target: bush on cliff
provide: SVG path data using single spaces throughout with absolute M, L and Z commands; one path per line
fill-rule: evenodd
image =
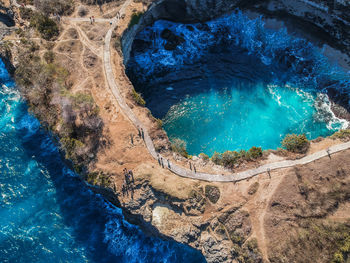
M 141 94 L 135 91 L 135 89 L 133 89 L 132 92 L 132 96 L 134 100 L 137 104 L 141 106 L 145 106 L 146 103 Z
M 63 15 L 64 14 L 69 14 L 73 11 L 74 7 L 74 3 L 73 0 L 34 0 L 34 6 L 41 12 L 46 15 L 55 14 Z
M 282 146 L 288 150 L 288 151 L 298 153 L 305 153 L 308 149 L 310 144 L 305 134 L 298 135 L 296 134 L 287 134 L 283 140 L 282 141 Z
M 215 152 L 212 157 L 211 159 L 214 163 L 218 165 L 222 165 L 229 168 L 233 168 L 235 164 L 237 164 L 244 161 L 248 161 L 255 160 L 261 157 L 262 155 L 262 151 L 261 147 L 255 147 L 253 146 L 250 150 L 246 151 L 245 150 L 235 151 L 227 151 L 223 153 L 219 153 Z
M 69 87 L 66 83 L 70 73 L 64 68 L 55 62 L 55 56 L 49 55 L 50 59 L 46 59 L 42 60 L 38 54 L 38 50 L 32 48 L 35 47 L 29 39 L 23 42 L 18 56 L 19 62 L 15 72 L 15 80 L 23 96 L 26 100 L 30 110 L 41 122 L 46 127 L 59 137 L 62 151 L 64 150 L 68 159 L 72 160 L 78 172 L 82 167 L 87 166 L 93 161 L 100 144 L 100 139 L 102 136 L 103 123 L 100 117 L 98 108 L 90 94 L 86 93 L 69 91 Z M 49 63 L 52 59 L 53 63 Z
M 188 157 L 188 154 L 186 148 L 187 146 L 185 141 L 177 138 L 175 138 L 171 140 L 171 147 L 172 151 L 173 151 L 180 154 L 182 156 L 186 158 Z
M 334 139 L 346 140 L 350 139 L 350 130 L 348 129 L 343 129 L 341 130 L 340 130 L 332 135 L 331 138 Z
M 128 28 L 130 28 L 139 23 L 140 20 L 143 14 L 142 12 L 136 12 L 132 14 L 131 19 L 128 25 Z
M 38 12 L 35 12 L 31 17 L 30 22 L 30 26 L 36 28 L 41 35 L 41 37 L 45 39 L 45 40 L 49 40 L 59 35 L 59 30 L 58 26 L 55 21 L 48 17 Z

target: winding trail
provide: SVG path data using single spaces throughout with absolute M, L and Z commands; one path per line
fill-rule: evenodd
M 330 156 L 330 155 L 350 148 L 350 142 L 340 144 L 329 147 L 328 152 L 323 150 L 296 160 L 288 160 L 266 164 L 256 168 L 229 175 L 203 173 L 199 172 L 195 173 L 192 171 L 184 168 L 175 164 L 170 161 L 165 161 L 165 166 L 167 166 L 170 171 L 180 176 L 188 178 L 213 182 L 231 182 L 243 180 L 266 172 L 278 169 L 292 167 L 292 166 L 306 164 L 321 158 Z M 154 145 L 145 127 L 126 103 L 115 81 L 115 80 L 112 68 L 110 46 L 112 33 L 116 26 L 118 26 L 119 19 L 113 18 L 111 26 L 106 35 L 105 39 L 103 55 L 103 63 L 108 84 L 113 94 L 124 113 L 138 129 L 143 129 L 144 133 L 144 141 L 149 152 L 156 160 L 161 156 L 164 160 L 168 160 L 155 151 Z M 123 15 L 127 6 L 131 3 L 131 0 L 127 0 L 122 6 L 119 12 L 122 16 Z
M 242 180 L 253 177 L 260 174 L 265 173 L 269 170 L 273 170 L 292 167 L 296 165 L 301 165 L 309 163 L 318 159 L 326 157 L 330 155 L 350 148 L 350 142 L 348 142 L 332 146 L 327 150 L 320 151 L 296 160 L 288 160 L 271 163 L 260 166 L 260 167 L 228 175 L 218 174 L 211 174 L 198 172 L 196 173 L 190 170 L 177 165 L 158 154 L 155 149 L 153 142 L 146 128 L 136 116 L 126 103 L 122 94 L 118 86 L 115 81 L 114 74 L 112 69 L 110 45 L 113 31 L 119 24 L 119 19 L 115 17 L 112 19 L 96 18 L 94 22 L 111 23 L 111 25 L 105 37 L 103 51 L 103 65 L 106 76 L 107 82 L 112 92 L 120 107 L 137 129 L 142 129 L 144 132 L 144 141 L 147 148 L 152 157 L 156 160 L 161 157 L 165 160 L 165 166 L 172 172 L 182 177 L 212 182 L 233 182 Z M 73 18 L 65 17 L 62 19 L 66 19 L 72 22 L 90 22 L 90 18 Z M 125 14 L 125 10 L 132 1 L 133 0 L 126 0 L 118 13 L 121 15 Z M 91 43 L 85 39 L 87 43 L 91 44 L 87 46 L 96 54 L 96 50 Z M 12 4 L 17 7 L 20 7 L 16 0 L 12 0 Z M 35 7 L 26 5 L 31 9 L 35 9 Z M 80 30 L 80 34 L 84 35 Z

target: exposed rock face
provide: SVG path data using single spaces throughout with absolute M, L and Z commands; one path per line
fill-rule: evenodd
M 329 1 L 312 0 L 298 0 L 294 1 L 286 0 L 251 0 L 247 1 L 237 0 L 159 0 L 153 2 L 138 24 L 124 33 L 122 40 L 122 46 L 124 57 L 124 64 L 127 64 L 132 46 L 133 40 L 137 33 L 141 31 L 146 27 L 153 24 L 157 20 L 163 19 L 178 22 L 187 23 L 202 22 L 207 21 L 239 8 L 244 9 L 254 9 L 269 15 L 287 16 L 291 16 L 298 19 L 302 22 L 311 25 L 316 26 L 319 30 L 328 35 L 334 40 L 333 44 L 350 53 L 350 2 L 342 0 Z

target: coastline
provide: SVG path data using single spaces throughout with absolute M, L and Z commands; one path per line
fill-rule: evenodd
M 109 200 L 118 204 L 122 207 L 125 214 L 130 221 L 141 225 L 152 234 L 167 239 L 169 238 L 184 243 L 189 244 L 195 248 L 199 249 L 206 244 L 212 243 L 211 238 L 201 240 L 200 236 L 208 226 L 213 217 L 198 219 L 202 214 L 203 207 L 202 202 L 210 208 L 214 206 L 208 197 L 201 192 L 200 188 L 205 188 L 207 183 L 190 182 L 191 185 L 195 185 L 196 193 L 191 192 L 184 198 L 177 198 L 175 193 L 168 194 L 169 189 L 164 190 L 162 185 L 158 190 L 151 185 L 156 183 L 141 171 L 144 169 L 149 173 L 159 173 L 160 179 L 165 173 L 164 178 L 168 178 L 176 175 L 153 168 L 158 164 L 148 160 L 146 165 L 136 166 L 136 171 L 143 175 L 139 177 L 136 189 L 140 192 L 136 204 L 133 200 L 116 195 L 115 189 L 105 188 L 97 186 L 89 186 Z M 174 212 L 173 221 L 177 221 L 184 220 L 187 228 L 180 230 L 182 226 L 175 223 L 178 232 L 174 234 L 173 228 L 168 225 L 165 228 L 161 226 L 155 226 L 160 222 L 153 222 L 152 216 L 156 207 L 158 202 L 167 204 L 171 204 L 163 210 L 176 211 L 181 211 L 181 216 L 177 217 L 179 212 Z M 161 141 L 162 147 L 167 148 L 168 142 L 167 137 L 164 137 L 164 131 L 157 126 L 157 123 L 151 116 L 148 109 L 139 109 L 132 101 L 129 97 L 127 103 L 131 105 L 133 109 L 139 110 L 138 114 L 147 116 L 142 118 L 152 130 L 151 136 L 155 134 L 154 138 Z M 219 254 L 227 253 L 226 248 L 232 245 L 223 237 L 223 248 L 217 248 L 217 253 L 212 251 L 210 246 L 205 249 L 206 256 L 214 262 L 223 256 Z M 225 213 L 230 215 L 240 211 L 240 207 L 227 209 L 222 203 L 219 208 L 215 209 L 215 215 L 219 216 Z M 124 72 L 122 72 L 122 83 L 128 83 L 126 88 L 129 88 L 131 84 Z M 177 184 L 185 183 L 191 179 L 181 180 Z M 119 179 L 119 183 L 113 186 L 120 189 L 121 183 Z M 221 260 L 226 261 L 230 259 L 223 257 Z M 117 60 L 112 61 L 116 64 L 121 63 Z M 246 230 L 245 234 L 250 235 L 250 231 Z M 186 166 L 187 162 L 183 160 L 182 164 Z M 218 189 L 222 187 L 214 183 Z M 120 73 L 114 73 L 120 78 Z M 165 219 L 161 216 L 161 221 Z M 128 14 L 132 13 L 130 9 Z M 246 181 L 241 184 L 247 184 Z M 113 50 L 114 56 L 116 51 Z M 132 131 L 136 134 L 136 130 Z M 252 180 L 260 180 L 258 178 Z M 213 243 L 212 246 L 217 246 Z M 193 204 L 196 202 L 200 204 Z

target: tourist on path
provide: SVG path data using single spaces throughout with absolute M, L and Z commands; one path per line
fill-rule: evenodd
M 170 163 L 168 158 L 167 161 L 169 170 L 171 168 Z
M 131 178 L 131 182 L 134 183 L 134 178 L 132 170 L 131 171 L 130 169 L 128 173 Z
M 138 134 L 140 138 L 142 137 L 141 132 L 138 126 Z
M 196 172 L 196 168 L 194 164 L 193 163 L 193 167 L 195 174 Z
M 134 143 L 133 138 L 133 134 L 130 134 L 131 143 L 133 146 Z
M 141 133 L 143 141 L 144 139 L 144 132 L 142 127 L 141 129 Z

